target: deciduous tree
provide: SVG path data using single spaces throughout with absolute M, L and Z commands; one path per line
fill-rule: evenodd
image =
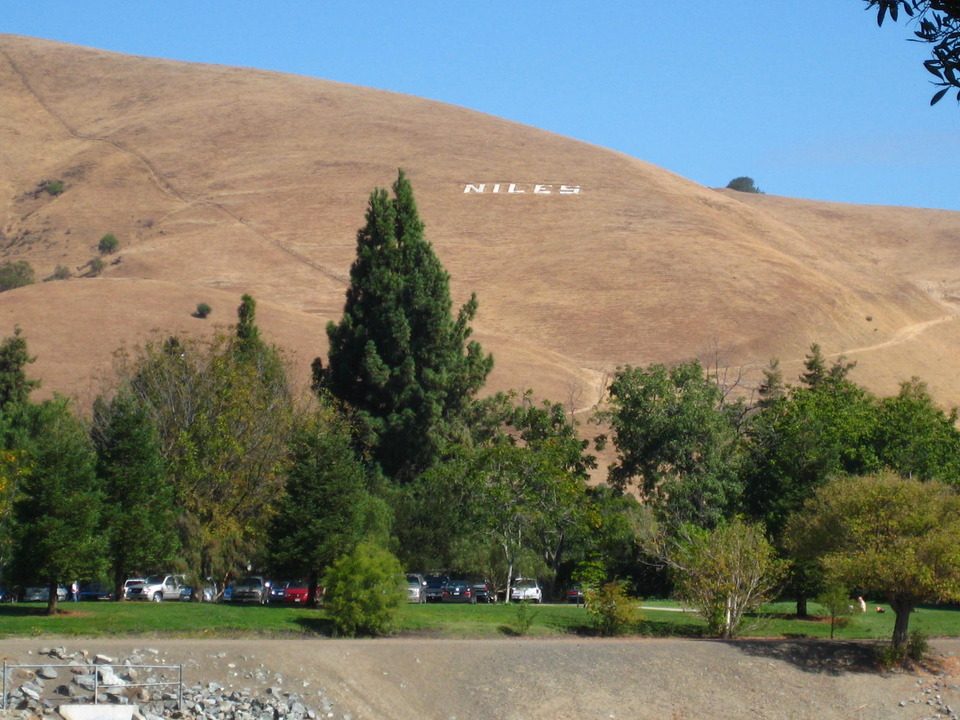
M 788 548 L 795 557 L 819 560 L 828 577 L 836 582 L 886 596 L 896 615 L 892 644 L 899 648 L 906 643 L 910 616 L 919 603 L 931 600 L 960 601 L 960 498 L 954 490 L 937 481 L 923 482 L 885 472 L 877 475 L 835 479 L 819 489 L 799 513 L 790 518 L 786 531 Z

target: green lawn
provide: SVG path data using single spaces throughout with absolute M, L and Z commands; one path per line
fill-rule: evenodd
M 325 611 L 293 607 L 237 606 L 183 603 L 61 603 L 62 615 L 46 617 L 44 604 L 0 604 L 0 637 L 41 635 L 86 636 L 126 635 L 155 636 L 223 637 L 257 635 L 330 635 L 331 626 Z M 430 604 L 403 606 L 399 619 L 401 634 L 456 638 L 483 638 L 516 635 L 517 605 L 458 605 Z M 829 625 L 826 621 L 800 620 L 790 617 L 794 604 L 783 602 L 768 605 L 762 614 L 750 617 L 741 635 L 755 637 L 829 637 Z M 644 622 L 638 630 L 638 635 L 701 637 L 705 624 L 693 613 L 676 611 L 678 604 L 671 601 L 643 601 Z M 589 615 L 583 607 L 547 604 L 530 606 L 533 618 L 528 635 L 540 637 L 589 634 Z M 960 610 L 943 607 L 921 607 L 911 618 L 910 628 L 935 636 L 960 636 Z M 837 637 L 851 639 L 888 639 L 892 634 L 894 613 L 875 613 L 873 604 L 867 613 L 853 615 L 849 627 L 838 630 Z M 819 613 L 819 607 L 811 602 L 810 612 Z

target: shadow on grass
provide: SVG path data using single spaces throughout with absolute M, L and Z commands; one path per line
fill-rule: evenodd
M 294 621 L 304 632 L 315 635 L 327 637 L 333 637 L 334 631 L 333 623 L 330 619 L 321 617 L 311 617 L 301 616 L 295 618 Z
M 747 655 L 786 662 L 804 671 L 835 676 L 850 673 L 878 673 L 875 644 L 868 641 L 809 639 L 758 639 L 742 640 L 724 641 Z
M 47 607 L 46 603 L 29 605 L 19 604 L 0 604 L 0 617 L 55 617 L 47 615 Z M 69 612 L 58 606 L 58 615 L 70 614 Z

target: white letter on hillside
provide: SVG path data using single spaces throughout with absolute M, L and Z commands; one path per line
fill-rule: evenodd
M 485 189 L 485 183 L 477 185 L 467 184 L 465 188 L 464 193 L 483 193 Z

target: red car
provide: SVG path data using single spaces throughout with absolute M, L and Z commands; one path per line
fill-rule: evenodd
M 271 593 L 271 602 L 295 604 L 306 604 L 308 597 L 308 584 L 304 581 L 285 581 L 280 583 L 276 583 Z M 319 586 L 316 589 L 316 597 L 318 601 L 322 599 L 324 588 Z

